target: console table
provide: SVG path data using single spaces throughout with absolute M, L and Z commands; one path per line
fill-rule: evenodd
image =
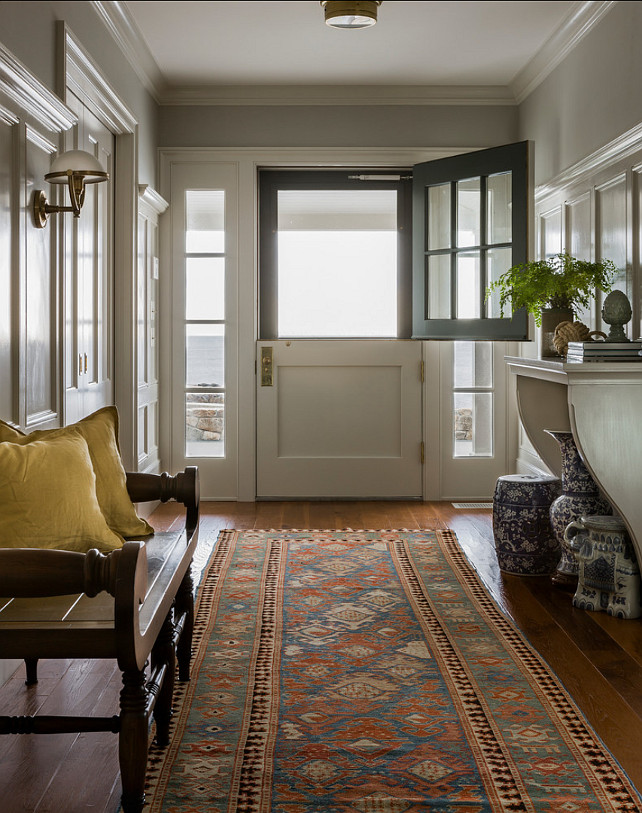
M 642 562 L 642 362 L 600 362 L 568 363 L 552 360 L 507 357 L 506 362 L 511 373 L 516 376 L 518 410 L 527 436 L 540 457 L 557 477 L 561 475 L 561 458 L 558 443 L 543 430 L 571 430 L 583 460 L 593 477 L 625 523 L 637 554 L 638 562 Z

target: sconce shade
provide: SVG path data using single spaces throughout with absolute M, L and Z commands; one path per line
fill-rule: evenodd
M 48 202 L 45 193 L 41 190 L 35 190 L 33 194 L 33 216 L 35 228 L 44 228 L 50 215 L 55 213 L 72 212 L 75 218 L 79 217 L 84 202 L 86 185 L 106 181 L 109 177 L 108 173 L 104 171 L 98 159 L 88 152 L 80 150 L 71 150 L 57 157 L 52 164 L 50 171 L 45 176 L 45 180 L 53 184 L 65 184 L 68 188 L 71 206 L 65 206 L 53 205 Z
M 373 26 L 377 21 L 377 9 L 382 0 L 321 0 L 321 4 L 324 8 L 326 24 L 331 27 L 343 29 L 358 29 Z
M 90 183 L 97 183 L 108 179 L 108 173 L 104 171 L 98 159 L 89 152 L 81 150 L 73 150 L 60 154 L 53 162 L 50 170 L 44 177 L 50 183 L 67 184 L 69 173 L 71 172 L 82 177 L 85 184 Z

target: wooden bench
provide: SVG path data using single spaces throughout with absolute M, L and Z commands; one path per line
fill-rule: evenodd
M 189 467 L 178 475 L 127 474 L 127 486 L 132 502 L 175 499 L 186 506 L 185 528 L 175 532 L 158 532 L 142 541 L 127 541 L 122 548 L 105 555 L 93 549 L 87 553 L 33 549 L 0 549 L 0 596 L 9 597 L 0 599 L 0 657 L 25 659 L 28 685 L 37 681 L 37 659 L 46 658 L 116 659 L 122 674 L 123 687 L 120 696 L 120 713 L 111 717 L 64 716 L 0 717 L 0 734 L 35 734 L 108 731 L 119 734 L 119 758 L 122 786 L 122 805 L 125 813 L 139 813 L 143 808 L 150 716 L 154 714 L 157 744 L 164 746 L 168 741 L 175 667 L 178 660 L 179 680 L 189 680 L 193 614 L 193 586 L 190 568 L 198 537 L 199 487 L 197 467 Z

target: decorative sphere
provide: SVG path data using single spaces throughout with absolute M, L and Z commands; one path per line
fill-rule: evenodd
M 603 304 L 602 313 L 602 318 L 607 324 L 614 325 L 624 325 L 630 321 L 632 314 L 632 310 L 631 305 L 625 293 L 619 290 L 612 290 L 606 297 Z

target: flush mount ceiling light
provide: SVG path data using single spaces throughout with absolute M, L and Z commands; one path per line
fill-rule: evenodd
M 328 26 L 343 29 L 355 29 L 373 26 L 377 21 L 377 9 L 381 4 L 381 0 L 339 0 L 320 0 L 325 12 L 325 21 Z
M 102 182 L 108 180 L 109 176 L 102 168 L 97 158 L 90 153 L 80 150 L 72 150 L 62 154 L 55 159 L 50 170 L 45 176 L 45 180 L 53 184 L 67 184 L 69 192 L 71 206 L 61 206 L 49 204 L 45 192 L 40 190 L 34 191 L 33 211 L 36 228 L 45 228 L 49 214 L 61 212 L 73 212 L 74 217 L 79 217 L 84 200 L 86 184 Z

